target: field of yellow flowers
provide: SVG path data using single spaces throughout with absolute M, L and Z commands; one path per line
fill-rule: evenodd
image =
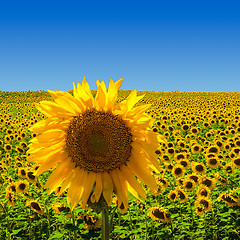
M 147 113 L 156 120 L 151 130 L 165 136 L 165 143 L 159 141 L 159 148 L 155 149 L 161 170 L 160 174 L 152 172 L 158 184 L 158 192 L 150 192 L 144 184 L 147 191 L 147 201 L 140 201 L 130 197 L 128 213 L 120 214 L 116 209 L 114 199 L 111 206 L 113 229 L 110 239 L 240 239 L 240 93 L 236 92 L 225 93 L 185 92 L 174 91 L 170 92 L 139 91 L 138 95 L 146 94 L 136 105 L 149 103 L 153 105 Z M 84 210 L 79 206 L 71 212 L 66 202 L 66 195 L 57 198 L 55 192 L 48 195 L 44 185 L 51 171 L 48 171 L 36 178 L 34 173 L 39 166 L 29 161 L 27 152 L 29 142 L 36 134 L 28 129 L 34 124 L 46 117 L 35 108 L 34 103 L 52 99 L 46 91 L 27 91 L 25 92 L 0 92 L 0 228 L 0 239 L 65 239 L 100 239 L 101 234 L 100 223 L 100 216 L 92 210 Z M 118 102 L 124 100 L 132 91 L 119 90 Z M 92 90 L 93 96 L 97 92 Z

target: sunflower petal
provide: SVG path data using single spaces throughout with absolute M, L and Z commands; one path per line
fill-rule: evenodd
M 102 188 L 103 190 L 102 183 L 102 175 L 100 174 L 96 174 L 96 183 L 94 191 L 92 195 L 91 196 L 91 202 L 93 203 L 98 202 L 102 193 Z
M 87 178 L 87 180 L 84 186 L 83 186 L 82 203 L 83 204 L 81 204 L 84 209 L 86 205 L 89 198 L 90 194 L 92 191 L 94 182 L 96 181 L 96 173 L 90 172 L 89 171 Z
M 103 187 L 103 196 L 109 207 L 111 205 L 112 199 L 113 188 L 113 184 L 112 180 L 110 176 L 107 172 L 103 172 L 105 173 L 102 173 Z
M 121 173 L 121 171 L 117 169 L 116 169 L 112 171 L 111 170 L 110 174 L 113 180 L 114 186 L 115 189 L 116 187 L 116 194 L 118 199 L 120 199 L 123 203 L 126 208 L 128 205 L 128 199 L 127 182 L 126 180 Z
M 131 172 L 129 170 L 127 166 L 123 165 L 121 168 L 121 170 L 123 173 L 130 186 L 143 198 L 146 199 L 146 193 L 142 186 L 140 184 L 135 178 Z M 137 198 L 139 198 L 138 195 Z
M 66 174 L 70 171 L 71 171 L 74 166 L 72 163 L 72 160 L 69 158 L 64 161 L 60 163 L 52 173 L 48 179 L 46 183 L 44 189 L 49 188 L 49 190 L 48 194 L 49 194 L 53 191 L 63 182 L 66 177 Z

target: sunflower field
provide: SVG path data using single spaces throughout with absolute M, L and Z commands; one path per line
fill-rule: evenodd
M 145 95 L 136 105 L 151 104 L 150 108 L 145 112 L 155 120 L 150 130 L 158 134 L 159 138 L 158 148 L 154 150 L 158 158 L 160 172 L 151 171 L 158 185 L 158 191 L 151 191 L 145 184 L 141 183 L 147 194 L 146 200 L 140 200 L 129 194 L 129 206 L 127 212 L 122 214 L 116 209 L 117 199 L 113 197 L 109 216 L 112 228 L 110 239 L 160 239 L 212 239 L 229 240 L 240 239 L 240 92 L 177 92 L 138 91 L 138 96 Z M 21 240 L 60 239 L 101 239 L 101 216 L 90 208 L 84 210 L 79 204 L 72 212 L 66 200 L 66 192 L 58 197 L 57 194 L 60 188 L 49 194 L 44 186 L 52 171 L 49 170 L 36 177 L 35 173 L 41 165 L 29 160 L 29 143 L 37 134 L 29 129 L 34 124 L 46 118 L 34 105 L 41 101 L 54 101 L 49 93 L 44 91 L 28 91 L 14 92 L 0 91 L 0 98 L 0 223 L 0 239 L 8 240 L 17 239 Z M 128 97 L 131 91 L 119 90 L 117 102 L 121 102 Z M 96 90 L 92 90 L 92 95 L 96 96 Z M 68 91 L 71 95 L 74 91 Z

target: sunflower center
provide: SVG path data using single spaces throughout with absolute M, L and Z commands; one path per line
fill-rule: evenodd
M 88 150 L 92 155 L 99 156 L 103 156 L 107 153 L 108 147 L 108 143 L 106 138 L 103 133 L 99 132 L 94 133 L 94 132 L 88 137 L 87 144 Z
M 165 219 L 164 213 L 158 209 L 155 209 L 152 213 L 156 218 L 161 219 Z
M 132 136 L 129 128 L 127 127 L 125 122 L 119 117 L 109 112 L 98 111 L 94 109 L 91 109 L 73 119 L 69 125 L 66 138 L 66 150 L 73 161 L 81 168 L 87 171 L 100 172 L 108 172 L 126 163 L 129 159 L 131 152 L 131 148 Z

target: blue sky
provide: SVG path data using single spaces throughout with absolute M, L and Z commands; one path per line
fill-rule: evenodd
M 5 91 L 46 90 L 72 90 L 72 82 L 81 82 L 85 75 L 91 89 L 96 89 L 96 80 L 106 80 L 107 86 L 110 78 L 115 81 L 120 78 L 124 79 L 121 89 L 134 90 L 175 91 L 235 92 L 240 90 L 240 1 L 236 0 L 220 1 L 205 0 L 199 1 L 174 1 L 168 0 L 150 1 L 74 1 L 70 0 L 66 1 L 39 0 L 29 1 L 0 1 L 0 90 Z

